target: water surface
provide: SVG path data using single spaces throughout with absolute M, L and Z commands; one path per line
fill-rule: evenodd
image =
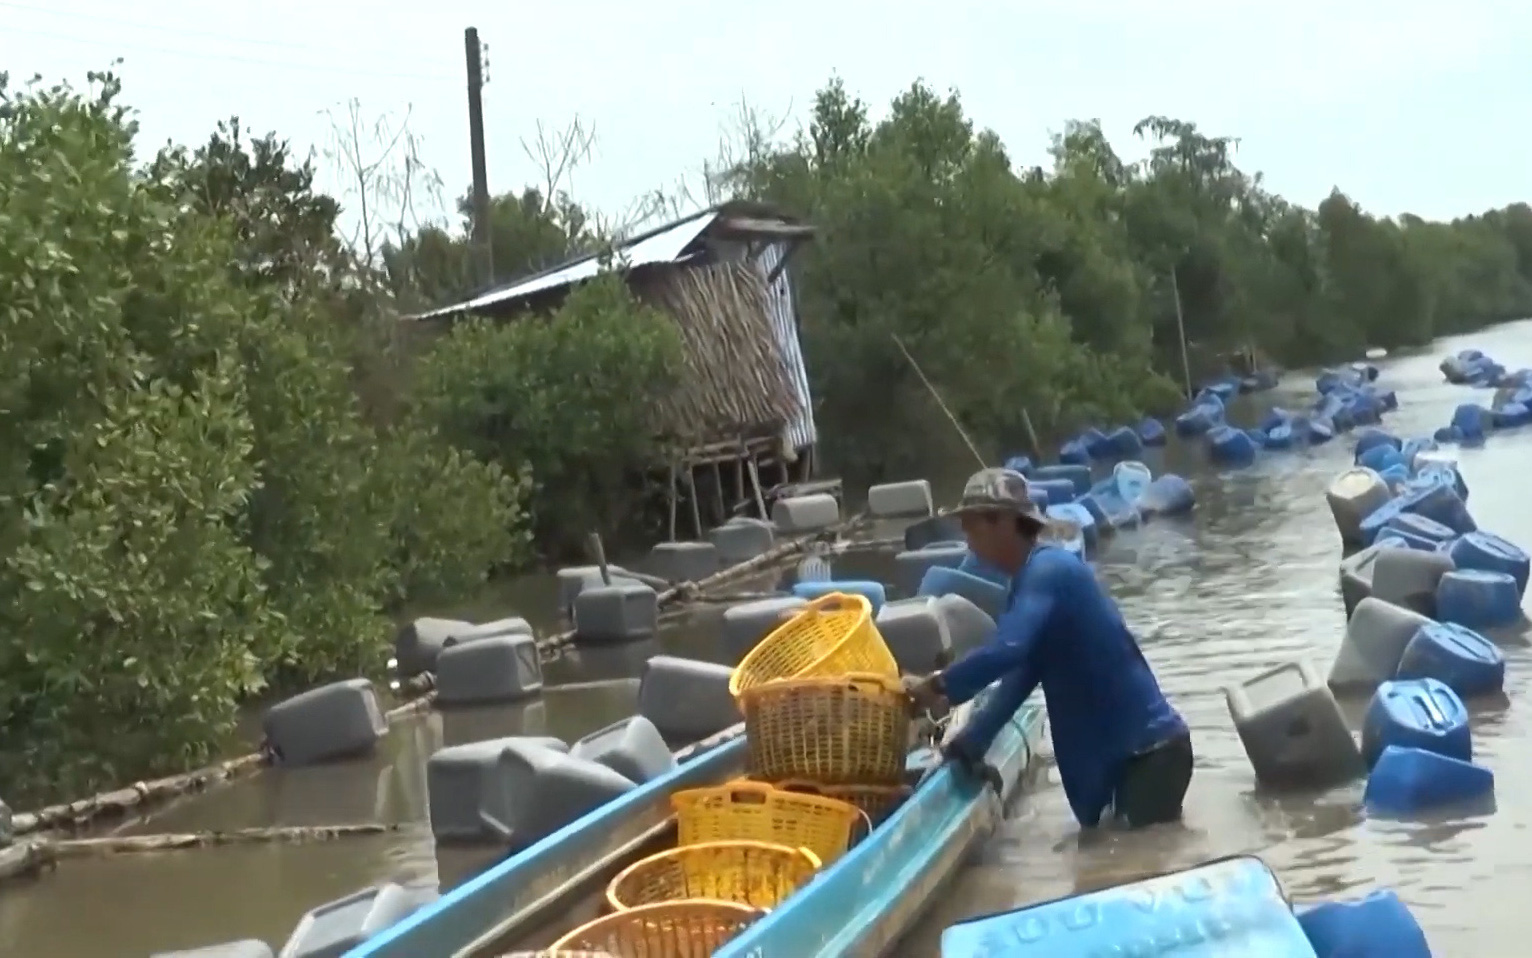
M 1082 838 L 1050 767 L 1046 786 L 1024 800 L 907 943 L 911 955 L 936 954 L 940 930 L 955 920 L 1082 892 L 1232 854 L 1260 854 L 1296 901 L 1359 896 L 1378 887 L 1392 887 L 1411 905 L 1438 955 L 1522 954 L 1528 924 L 1521 890 L 1532 875 L 1532 809 L 1525 796 L 1532 783 L 1532 752 L 1527 746 L 1532 653 L 1524 636 L 1496 636 L 1506 655 L 1508 700 L 1472 703 L 1475 758 L 1496 771 L 1498 808 L 1494 813 L 1405 823 L 1366 819 L 1360 810 L 1361 783 L 1317 794 L 1257 795 L 1251 769 L 1228 714 L 1221 688 L 1281 663 L 1307 658 L 1326 672 L 1344 633 L 1344 612 L 1338 592 L 1339 540 L 1322 493 L 1329 479 L 1349 464 L 1351 443 L 1342 441 L 1299 453 L 1272 454 L 1250 471 L 1198 475 L 1199 508 L 1194 523 L 1155 525 L 1114 542 L 1098 562 L 1168 693 L 1192 727 L 1197 758 L 1184 826 Z M 1400 436 L 1427 435 L 1448 421 L 1457 403 L 1490 401 L 1490 391 L 1445 385 L 1436 366 L 1444 352 L 1475 345 L 1512 368 L 1532 364 L 1532 323 L 1517 323 L 1481 335 L 1441 341 L 1431 351 L 1382 363 L 1381 384 L 1398 392 L 1402 407 L 1384 425 Z M 1479 525 L 1531 548 L 1532 430 L 1492 436 L 1484 448 L 1457 450 Z M 1356 729 L 1366 700 L 1342 703 Z M 1308 379 L 1293 384 L 1300 393 L 1312 387 Z
M 1522 797 L 1532 783 L 1532 751 L 1526 744 L 1532 652 L 1520 638 L 1506 639 L 1509 701 L 1476 707 L 1475 752 L 1498 776 L 1498 809 L 1493 815 L 1403 824 L 1367 820 L 1358 812 L 1360 786 L 1278 799 L 1255 794 L 1251 770 L 1225 708 L 1221 687 L 1283 662 L 1305 657 L 1326 669 L 1345 628 L 1336 579 L 1340 544 L 1322 494 L 1327 481 L 1350 462 L 1350 443 L 1343 441 L 1315 449 L 1271 455 L 1253 469 L 1224 474 L 1208 469 L 1195 445 L 1152 453 L 1149 464 L 1193 477 L 1200 498 L 1196 516 L 1120 536 L 1099 557 L 1098 566 L 1137 632 L 1168 693 L 1192 726 L 1198 758 L 1184 826 L 1081 842 L 1052 768 L 946 894 L 899 955 L 933 955 L 941 928 L 962 917 L 1014 907 L 1239 852 L 1258 853 L 1277 870 L 1287 890 L 1298 900 L 1354 895 L 1390 884 L 1415 908 L 1438 954 L 1521 954 L 1521 881 L 1532 878 L 1532 811 Z M 527 706 L 429 715 L 398 724 L 374 759 L 331 767 L 271 771 L 170 808 L 131 829 L 142 832 L 374 821 L 406 823 L 396 834 L 326 843 L 209 849 L 64 863 L 42 881 L 0 889 L 0 954 L 22 958 L 135 956 L 248 936 L 280 945 L 305 910 L 378 881 L 450 882 L 493 857 L 493 852 L 436 854 L 425 822 L 424 758 L 443 746 L 506 734 L 551 734 L 570 739 L 632 713 L 637 686 L 626 680 L 657 650 L 713 658 L 718 610 L 705 608 L 652 644 L 575 655 L 549 669 L 550 682 L 600 682 L 550 693 Z M 1400 435 L 1430 434 L 1460 401 L 1489 401 L 1489 392 L 1445 385 L 1435 367 L 1441 353 L 1474 344 L 1509 367 L 1532 366 L 1532 324 L 1523 322 L 1383 364 L 1382 386 L 1398 391 L 1402 407 L 1386 424 Z M 1483 527 L 1532 546 L 1532 511 L 1525 509 L 1532 470 L 1531 428 L 1460 453 L 1474 514 Z M 476 610 L 483 616 L 514 611 L 550 625 L 553 603 L 546 579 L 520 583 Z M 841 564 L 840 574 L 889 578 L 889 556 L 860 556 Z M 1312 388 L 1306 378 L 1260 402 L 1296 402 Z M 948 490 L 969 466 L 959 461 L 930 469 Z M 1259 406 L 1247 399 L 1238 414 L 1253 423 Z

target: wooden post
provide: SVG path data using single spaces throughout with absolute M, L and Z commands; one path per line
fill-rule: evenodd
M 718 522 L 722 523 L 729 518 L 729 511 L 725 501 L 723 485 L 723 476 L 720 462 L 715 459 L 712 465 L 712 469 L 715 480 L 715 501 L 718 511 Z
M 914 358 L 897 335 L 891 334 L 893 341 L 926 387 L 940 409 L 946 416 L 963 442 L 974 456 L 980 469 L 986 468 L 987 464 L 983 457 L 954 414 L 946 404 L 934 386 L 926 376 Z
M 1045 454 L 1029 414 L 1024 407 L 1021 411 L 1024 426 L 1027 431 L 1033 455 L 1041 462 L 1045 458 Z
M 764 492 L 762 488 L 759 471 L 759 467 L 752 452 L 747 461 L 747 465 L 753 490 L 754 498 L 761 519 L 770 521 L 764 499 Z
M 668 505 L 669 509 L 668 528 L 669 537 L 668 541 L 675 542 L 677 534 L 678 490 L 677 464 L 673 461 L 669 470 Z
M 741 450 L 742 454 L 741 458 L 735 460 L 734 481 L 734 505 L 726 519 L 733 517 L 733 511 L 740 508 L 747 499 L 747 492 L 744 461 L 750 454 L 749 447 L 742 442 Z
M 600 534 L 596 532 L 592 532 L 587 535 L 587 552 L 592 562 L 598 566 L 604 584 L 609 586 L 612 582 L 609 568 L 604 551 L 604 546 Z
M 694 467 L 689 461 L 685 467 L 692 515 L 695 531 L 696 540 L 703 540 L 705 533 L 700 511 L 699 498 L 695 482 Z
M 1170 275 L 1178 328 L 1186 396 L 1189 400 L 1194 395 L 1189 362 L 1188 349 L 1182 305 L 1175 268 L 1172 267 Z

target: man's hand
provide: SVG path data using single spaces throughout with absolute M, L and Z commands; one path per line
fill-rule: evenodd
M 901 682 L 904 692 L 913 702 L 918 709 L 933 710 L 943 704 L 945 700 L 940 679 L 940 673 L 936 672 L 923 677 L 909 676 L 902 677 Z
M 1003 792 L 1004 784 L 1001 780 L 998 770 L 984 761 L 982 755 L 975 755 L 974 750 L 960 736 L 942 746 L 942 752 L 945 759 L 960 768 L 966 773 L 983 781 L 994 789 L 997 795 Z

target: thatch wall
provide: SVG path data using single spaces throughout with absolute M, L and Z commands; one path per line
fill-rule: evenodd
M 658 426 L 669 439 L 692 445 L 778 435 L 801 407 L 768 317 L 765 280 L 756 269 L 742 264 L 723 263 L 705 266 L 660 268 L 632 278 L 634 291 L 644 300 L 668 312 L 675 320 L 683 341 L 685 368 L 682 385 L 659 409 Z

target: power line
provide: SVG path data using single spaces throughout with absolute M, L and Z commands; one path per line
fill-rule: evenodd
M 203 52 L 153 46 L 128 45 L 128 53 L 149 53 L 222 63 L 237 63 L 348 76 L 393 79 L 406 79 L 430 82 L 458 82 L 457 78 L 444 75 L 418 74 L 362 69 L 340 66 L 249 57 L 236 54 Z M 121 50 L 126 45 L 119 41 L 96 40 L 73 35 L 5 27 L 4 36 L 23 35 Z M 0 6 L 15 6 L 1 3 Z
M 155 23 L 82 13 L 77 11 L 62 10 L 11 2 L 0 2 L 0 8 L 22 11 L 35 14 L 156 32 L 191 38 L 208 39 L 247 45 L 297 50 L 328 55 L 335 51 L 332 45 L 307 43 L 261 38 L 254 38 L 187 28 L 180 26 Z M 381 56 L 399 56 L 398 51 L 373 50 Z

